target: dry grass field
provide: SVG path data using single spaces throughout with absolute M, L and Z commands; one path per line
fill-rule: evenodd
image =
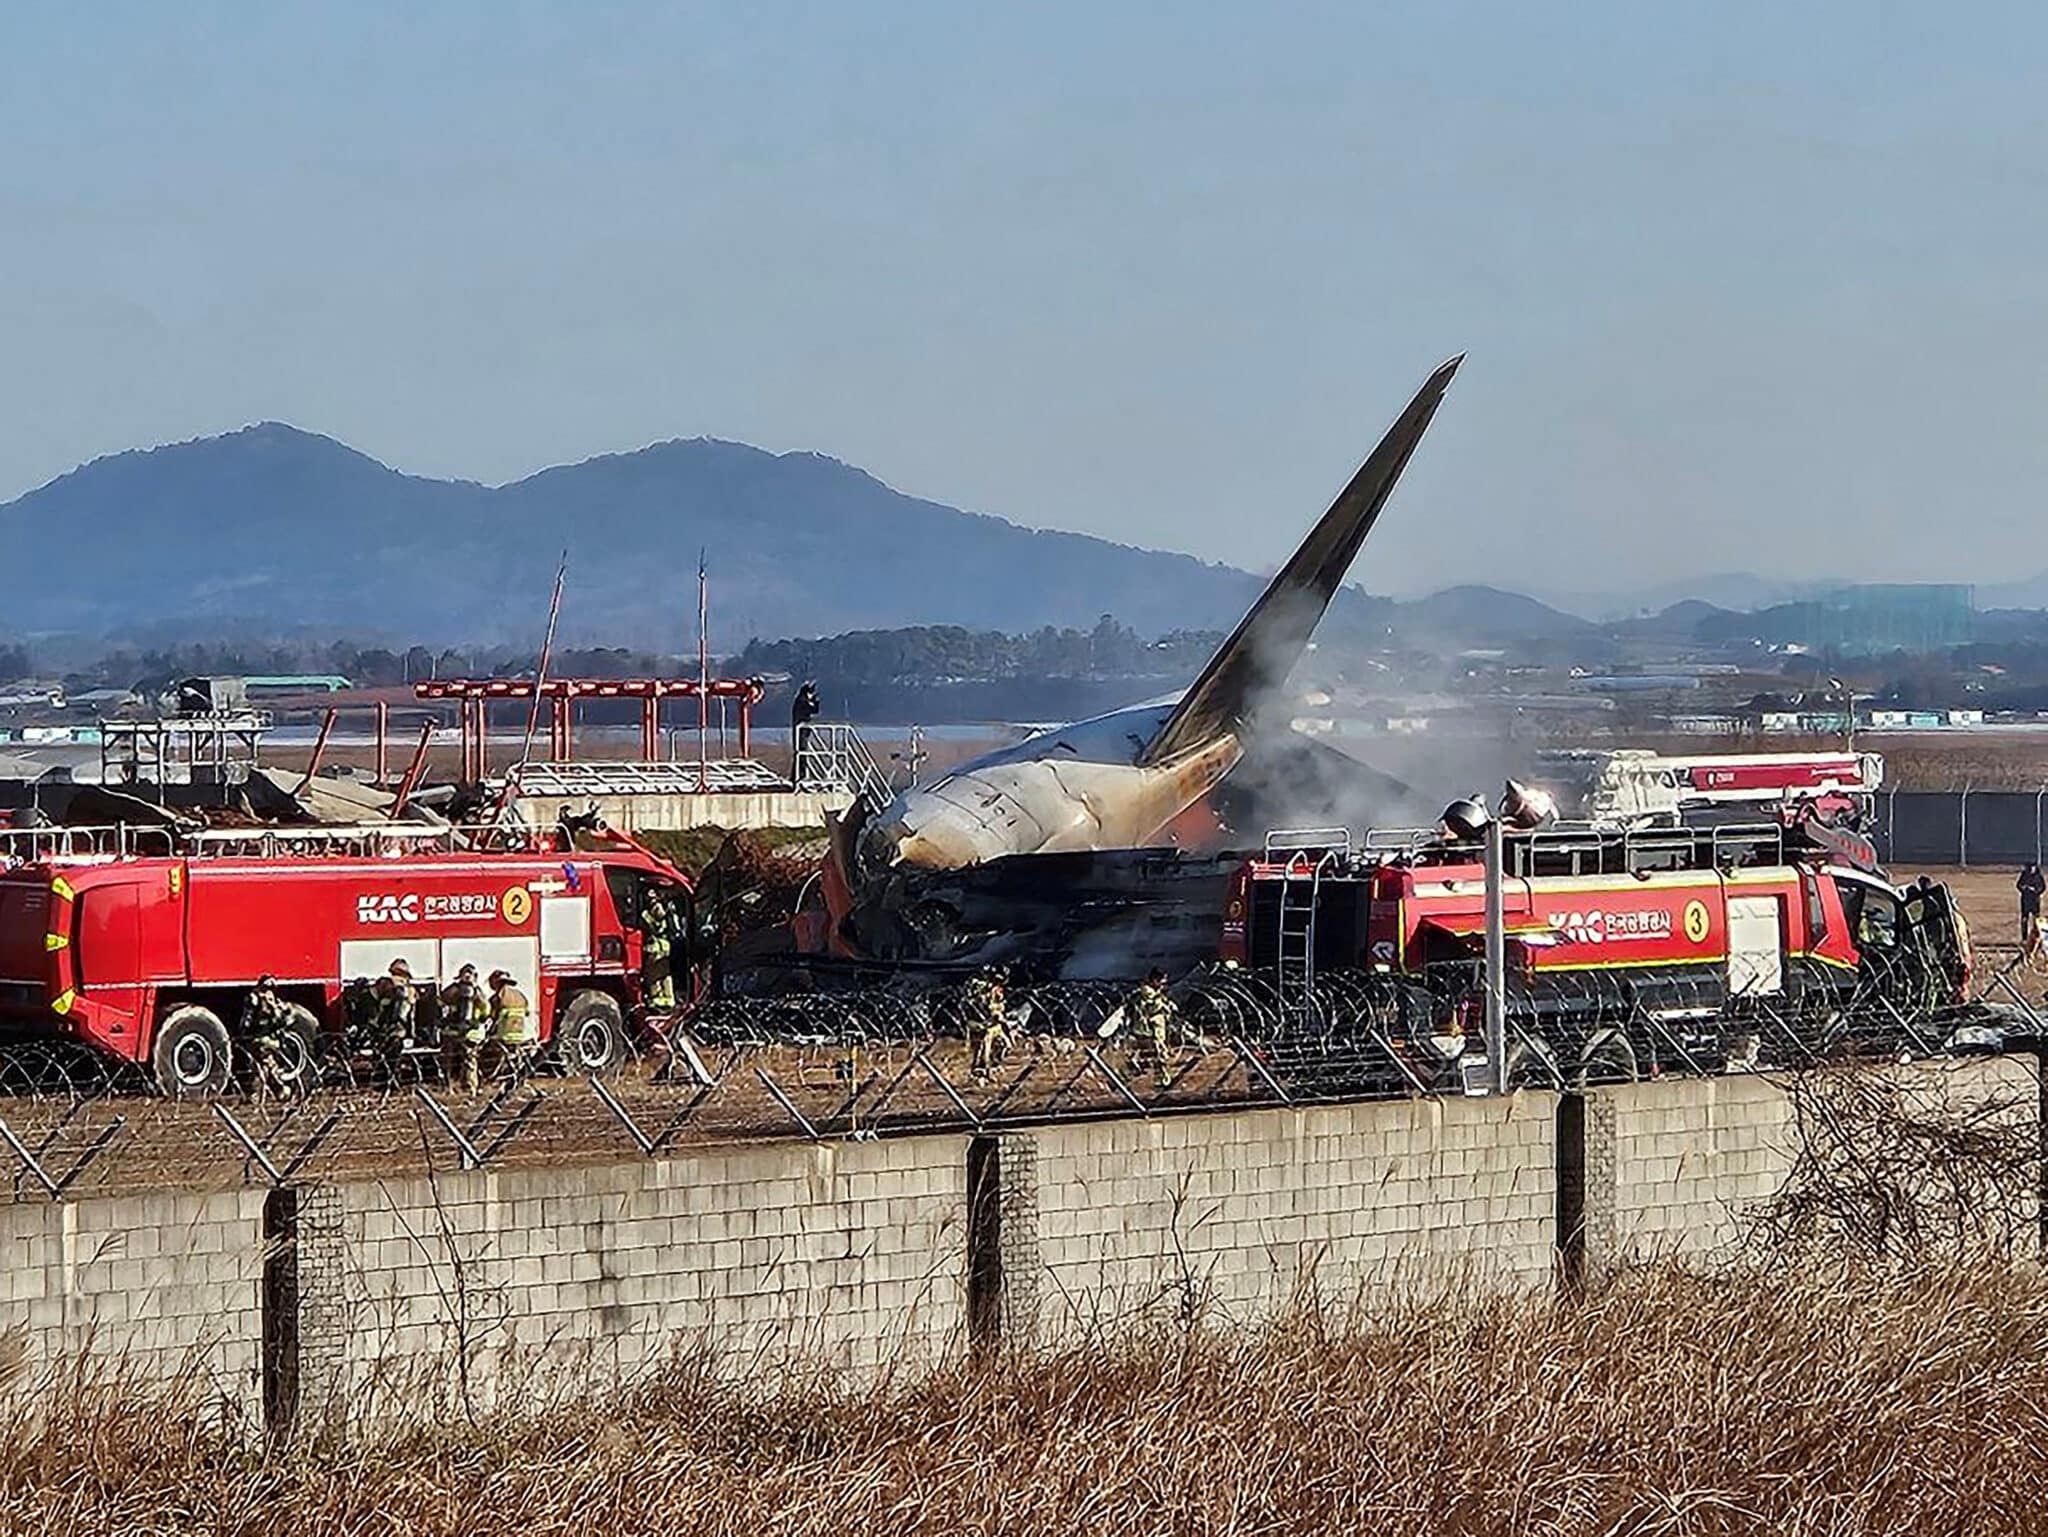
M 2041 1531 L 2048 1511 L 2048 1282 L 2028 1266 L 1894 1275 L 1753 1273 L 1715 1278 L 1655 1267 L 1624 1275 L 1573 1303 L 1457 1294 L 1369 1313 L 1302 1309 L 1281 1325 L 1251 1331 L 1218 1320 L 851 1391 L 822 1381 L 723 1386 L 697 1357 L 614 1399 L 557 1404 L 475 1426 L 447 1413 L 436 1431 L 272 1457 L 198 1428 L 199 1392 L 168 1406 L 76 1383 L 44 1385 L 0 1432 L 0 1531 L 55 1537 L 135 1533 L 232 1537 L 730 1534 L 962 1533 L 1569 1534 L 1984 1534 Z

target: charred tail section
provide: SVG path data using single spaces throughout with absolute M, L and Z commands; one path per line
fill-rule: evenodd
M 1259 695 L 1281 682 L 1298 660 L 1418 444 L 1464 357 L 1461 353 L 1434 372 L 1208 665 L 1143 753 L 1141 764 L 1167 763 L 1242 725 Z

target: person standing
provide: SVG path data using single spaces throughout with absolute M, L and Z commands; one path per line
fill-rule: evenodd
M 642 961 L 641 970 L 642 996 L 648 1011 L 658 1013 L 673 1012 L 676 1003 L 673 973 L 673 943 L 674 913 L 658 888 L 650 886 L 647 890 L 641 912 Z
M 505 1073 L 521 1079 L 530 1073 L 538 1054 L 539 1040 L 538 1025 L 528 1000 L 508 972 L 497 970 L 490 977 L 492 996 L 490 1010 L 492 1038 L 498 1047 Z
M 815 682 L 807 680 L 799 688 L 793 698 L 791 708 L 791 775 L 793 784 L 800 782 L 803 776 L 802 753 L 810 724 L 820 713 L 820 701 Z
M 2031 952 L 2037 943 L 2039 920 L 2044 889 L 2048 889 L 2048 880 L 2037 861 L 2024 864 L 2015 883 L 2019 906 L 2019 940 L 2023 951 Z
M 378 980 L 378 1047 L 388 1064 L 395 1069 L 414 1040 L 417 1005 L 411 968 L 404 958 L 392 960 L 385 976 Z
M 277 995 L 273 976 L 264 974 L 245 1003 L 239 1023 L 242 1036 L 247 1042 L 255 1060 L 259 1095 L 291 1100 L 297 1092 L 296 1075 L 285 1061 L 286 1039 L 292 1032 L 292 1018 L 289 1008 Z
M 1131 1002 L 1131 1013 L 1137 1026 L 1140 1048 L 1149 1059 L 1149 1066 L 1154 1075 L 1164 1073 L 1177 1011 L 1167 989 L 1167 977 L 1163 968 L 1154 967 L 1133 995 Z
M 970 1044 L 971 1074 L 978 1081 L 989 1078 L 1003 1057 L 1007 1043 L 1007 1003 L 1004 971 L 998 966 L 984 966 L 970 979 L 965 990 L 965 1021 Z
M 481 1050 L 488 1034 L 489 1008 L 478 982 L 476 966 L 466 963 L 460 968 L 456 979 L 441 991 L 440 1027 L 444 1076 L 450 1084 L 459 1084 L 472 1096 L 479 1091 Z

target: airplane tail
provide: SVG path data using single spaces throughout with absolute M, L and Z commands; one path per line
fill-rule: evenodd
M 1169 761 L 1242 724 L 1258 696 L 1284 679 L 1302 653 L 1430 421 L 1462 360 L 1462 353 L 1439 367 L 1427 380 L 1355 475 L 1208 664 L 1145 750 L 1139 762 L 1151 765 Z

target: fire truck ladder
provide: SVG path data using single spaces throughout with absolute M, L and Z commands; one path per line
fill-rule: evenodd
M 1315 974 L 1316 924 L 1321 882 L 1326 871 L 1342 863 L 1349 853 L 1348 829 L 1269 831 L 1266 841 L 1266 863 L 1284 863 L 1277 917 L 1276 982 L 1282 1016 L 1295 1026 L 1307 1021 L 1313 1010 Z

